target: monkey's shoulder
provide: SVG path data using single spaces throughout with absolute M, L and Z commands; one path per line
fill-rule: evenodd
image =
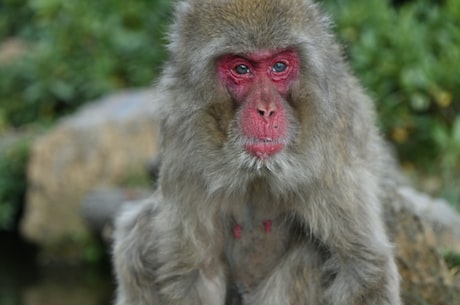
M 154 224 L 154 220 L 158 212 L 158 208 L 157 199 L 153 196 L 139 201 L 125 203 L 120 213 L 115 220 L 115 231 L 114 233 L 115 241 L 120 241 L 129 240 L 135 236 L 139 236 L 139 234 L 147 234 L 152 231 Z

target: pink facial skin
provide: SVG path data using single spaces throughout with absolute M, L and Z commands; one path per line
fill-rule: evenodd
M 266 159 L 282 150 L 285 145 L 285 141 L 288 135 L 289 123 L 287 117 L 286 103 L 285 101 L 293 82 L 299 76 L 299 58 L 295 50 L 259 51 L 251 54 L 239 55 L 232 54 L 221 57 L 218 62 L 218 76 L 237 104 L 241 108 L 240 115 L 238 119 L 242 134 L 248 139 L 244 147 L 247 152 L 261 159 Z

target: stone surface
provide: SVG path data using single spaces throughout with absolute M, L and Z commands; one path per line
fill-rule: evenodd
M 32 147 L 30 162 L 28 168 L 28 188 L 25 211 L 21 226 L 21 233 L 28 239 L 37 243 L 45 249 L 58 249 L 64 244 L 71 244 L 86 234 L 87 229 L 80 214 L 82 200 L 89 190 L 101 185 L 120 185 L 145 174 L 145 167 L 158 150 L 157 142 L 158 132 L 156 116 L 158 109 L 154 101 L 152 90 L 133 90 L 114 94 L 88 104 L 75 114 L 62 120 L 50 131 L 36 140 Z
M 0 66 L 8 64 L 20 58 L 27 50 L 27 45 L 25 41 L 21 39 L 17 38 L 10 38 L 5 40 L 0 43 Z
M 130 187 L 117 187 L 102 186 L 92 189 L 85 197 L 81 206 L 81 214 L 86 224 L 93 232 L 99 236 L 109 245 L 112 241 L 113 225 L 113 221 L 115 217 L 124 207 L 129 206 L 130 203 L 135 204 L 141 200 L 149 197 L 152 193 L 152 188 Z
M 432 198 L 409 187 L 402 187 L 397 190 L 389 204 L 385 206 L 385 217 L 390 236 L 394 242 L 398 266 L 401 277 L 401 290 L 404 304 L 409 305 L 439 304 L 448 305 L 455 304 L 460 298 L 460 274 L 458 269 L 448 267 L 442 253 L 446 251 L 458 251 L 460 247 L 460 215 L 441 200 Z

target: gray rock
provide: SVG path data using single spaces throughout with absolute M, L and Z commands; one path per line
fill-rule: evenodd
M 410 187 L 401 187 L 397 190 L 400 196 L 405 199 L 405 202 L 411 206 L 414 213 L 428 222 L 433 229 L 437 232 L 441 232 L 448 230 L 460 239 L 460 216 L 447 201 L 439 198 L 433 198 L 426 194 L 418 191 Z M 458 245 L 458 250 L 460 253 L 460 245 Z
M 112 240 L 113 224 L 114 219 L 124 207 L 130 204 L 134 204 L 148 197 L 152 194 L 152 189 L 135 187 L 127 187 L 99 186 L 89 192 L 82 202 L 81 210 L 81 214 L 85 222 L 92 231 L 103 238 L 104 241 L 110 244 Z
M 15 37 L 4 40 L 0 43 L 0 66 L 8 64 L 17 60 L 27 52 L 28 47 L 26 41 Z
M 158 129 L 156 117 L 158 109 L 153 97 L 153 90 L 147 89 L 120 92 L 89 103 L 73 115 L 63 119 L 50 131 L 36 140 L 31 149 L 31 156 L 27 174 L 28 184 L 25 212 L 21 225 L 21 231 L 24 237 L 39 244 L 46 250 L 47 247 L 55 249 L 63 242 L 75 240 L 75 236 L 86 235 L 88 230 L 80 214 L 82 200 L 90 190 L 100 185 L 118 185 L 145 174 L 145 168 L 154 155 L 158 152 L 157 140 L 158 136 Z
M 409 187 L 398 187 L 392 199 L 385 206 L 385 217 L 389 233 L 395 245 L 395 252 L 401 279 L 401 292 L 404 303 L 417 305 L 430 304 L 456 304 L 460 297 L 460 273 L 448 265 L 442 253 L 448 251 L 460 255 L 460 237 L 457 233 L 460 229 L 460 215 L 440 199 L 432 198 Z

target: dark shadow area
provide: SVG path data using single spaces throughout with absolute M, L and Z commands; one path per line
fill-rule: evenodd
M 52 264 L 38 264 L 38 252 L 36 247 L 22 240 L 17 233 L 0 233 L 0 239 L 2 246 L 0 253 L 0 305 L 56 305 L 60 304 L 73 305 L 111 305 L 114 284 L 109 261 L 106 257 L 98 266 L 84 265 Z

